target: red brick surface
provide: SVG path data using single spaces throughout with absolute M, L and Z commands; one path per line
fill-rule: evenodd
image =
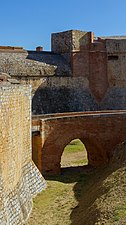
M 113 113 L 104 113 L 100 112 L 102 113 L 87 114 L 72 116 L 62 116 L 42 119 L 40 129 L 42 134 L 38 137 L 41 139 L 42 145 L 37 149 L 37 153 L 39 156 L 39 160 L 35 163 L 43 174 L 56 174 L 60 173 L 60 165 L 61 157 L 63 153 L 65 146 L 72 140 L 78 138 L 83 142 L 86 148 L 88 156 L 88 163 L 93 166 L 100 166 L 106 164 L 109 160 L 111 156 L 112 152 L 116 145 L 117 145 L 126 139 L 126 113 L 122 112 L 111 114 Z M 33 152 L 35 151 L 33 145 Z

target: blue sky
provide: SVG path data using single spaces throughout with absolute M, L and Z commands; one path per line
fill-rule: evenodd
M 44 47 L 44 50 L 50 50 L 50 42 L 52 32 L 58 32 L 67 30 L 72 29 L 76 29 L 88 31 L 94 31 L 95 36 L 120 35 L 126 35 L 126 0 L 62 0 L 0 0 L 0 45 L 22 46 L 26 49 L 35 49 L 36 46 L 41 45 Z

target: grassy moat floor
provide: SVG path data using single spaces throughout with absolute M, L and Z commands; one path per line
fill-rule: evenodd
M 110 163 L 108 166 L 100 169 L 95 169 L 87 166 L 87 158 L 86 151 L 83 144 L 77 139 L 69 144 L 65 149 L 63 154 L 61 163 L 62 165 L 61 176 L 45 177 L 47 184 L 47 189 L 40 194 L 34 199 L 33 210 L 31 215 L 26 225 L 105 225 L 125 225 L 126 223 L 126 144 L 124 143 L 116 150 Z

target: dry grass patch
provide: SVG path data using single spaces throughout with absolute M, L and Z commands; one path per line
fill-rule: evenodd
M 47 190 L 44 191 L 34 199 L 34 204 L 33 211 L 27 225 L 126 225 L 126 144 L 124 143 L 119 147 L 117 148 L 109 165 L 106 167 L 100 169 L 90 168 L 87 166 L 76 166 L 64 168 L 62 170 L 62 174 L 59 176 L 50 177 L 46 177 L 47 183 L 48 185 Z M 67 160 L 69 155 L 66 155 Z M 75 150 L 75 154 L 77 153 Z

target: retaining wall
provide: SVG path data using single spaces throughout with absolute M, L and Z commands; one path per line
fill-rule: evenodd
M 11 85 L 6 82 L 6 84 L 0 83 L 0 225 L 22 225 L 27 219 L 32 209 L 32 198 L 44 188 L 45 188 L 45 182 L 32 160 L 31 143 L 31 87 L 27 86 L 17 85 Z

